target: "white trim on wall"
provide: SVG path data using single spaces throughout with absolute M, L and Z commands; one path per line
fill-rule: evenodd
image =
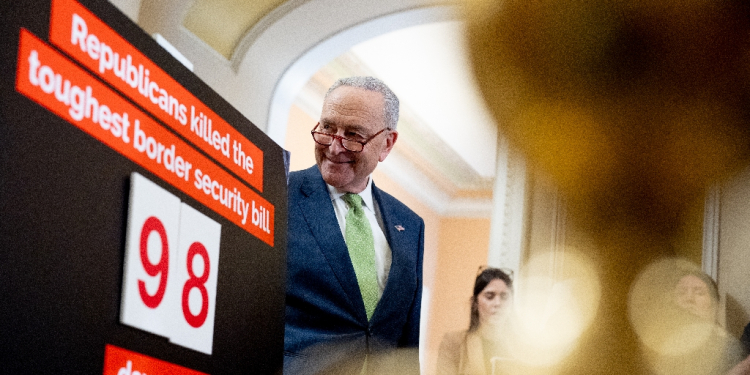
M 720 186 L 716 184 L 709 189 L 706 195 L 704 211 L 703 234 L 702 263 L 702 270 L 716 281 L 718 281 L 719 247 L 719 241 L 721 190 Z
M 526 165 L 522 157 L 511 149 L 504 138 L 498 136 L 497 169 L 493 197 L 493 205 L 490 229 L 490 237 L 488 253 L 488 266 L 510 268 L 517 275 L 521 266 L 524 240 L 524 226 L 526 214 Z

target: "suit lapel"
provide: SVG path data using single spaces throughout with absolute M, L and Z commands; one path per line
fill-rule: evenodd
M 412 276 L 413 272 L 403 266 L 409 262 L 405 262 L 403 258 L 409 250 L 405 245 L 401 238 L 405 233 L 396 229 L 396 226 L 400 226 L 399 217 L 393 212 L 391 207 L 384 198 L 381 191 L 373 183 L 372 187 L 374 198 L 378 205 L 383 222 L 384 232 L 390 248 L 391 249 L 392 261 L 385 289 L 373 316 L 374 320 L 378 315 L 378 309 L 386 309 L 390 306 L 399 306 L 401 302 L 397 297 L 403 295 L 398 289 L 404 279 Z
M 308 174 L 300 187 L 300 192 L 304 198 L 300 202 L 300 209 L 309 227 L 339 284 L 346 294 L 353 311 L 357 311 L 358 317 L 366 321 L 366 317 L 364 305 L 346 244 L 342 235 L 326 186 L 318 169 L 314 165 L 315 173 Z

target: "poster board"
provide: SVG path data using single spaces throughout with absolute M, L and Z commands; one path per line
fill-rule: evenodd
M 286 174 L 282 149 L 107 1 L 67 0 L 19 1 L 2 4 L 2 59 L 0 63 L 0 225 L 0 330 L 3 334 L 0 355 L 6 373 L 187 373 L 191 374 L 280 373 L 282 368 L 286 235 Z

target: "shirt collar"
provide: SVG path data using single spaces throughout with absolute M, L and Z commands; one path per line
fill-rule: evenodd
M 362 198 L 364 205 L 370 210 L 374 211 L 373 207 L 374 207 L 372 191 L 372 180 L 371 176 L 368 176 L 368 182 L 365 188 L 362 192 L 358 193 Z M 326 184 L 332 201 L 340 198 L 348 192 L 340 191 L 336 188 L 330 185 Z

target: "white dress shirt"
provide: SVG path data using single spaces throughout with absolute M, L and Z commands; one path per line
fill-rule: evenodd
M 362 199 L 364 213 L 368 220 L 373 233 L 375 253 L 375 264 L 377 275 L 379 290 L 379 297 L 381 297 L 387 281 L 392 261 L 392 254 L 387 240 L 384 234 L 382 222 L 380 215 L 379 209 L 375 204 L 372 193 L 372 179 L 368 177 L 368 182 L 365 189 L 359 193 Z M 339 226 L 342 232 L 342 236 L 345 237 L 346 223 L 345 219 L 349 208 L 347 204 L 341 197 L 347 192 L 340 192 L 334 187 L 327 185 Z

